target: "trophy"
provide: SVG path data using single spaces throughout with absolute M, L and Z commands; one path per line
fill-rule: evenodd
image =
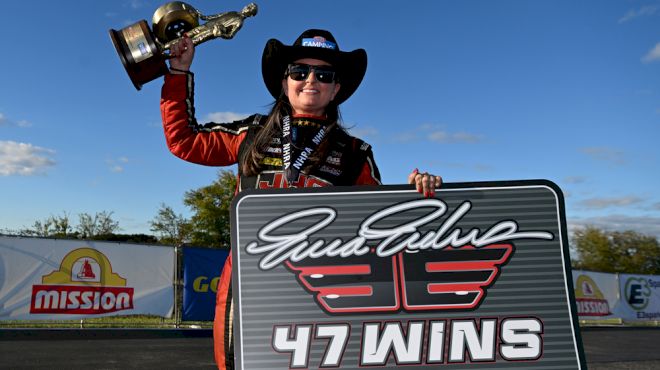
M 244 19 L 256 15 L 257 11 L 257 5 L 253 3 L 246 5 L 240 12 L 232 11 L 205 16 L 192 6 L 184 2 L 174 1 L 160 6 L 155 12 L 153 18 L 153 26 L 151 30 L 146 21 L 142 20 L 119 30 L 110 29 L 109 34 L 121 61 L 136 89 L 140 90 L 143 84 L 162 76 L 168 72 L 168 68 L 165 62 L 170 57 L 169 50 L 185 33 L 190 37 L 194 46 L 215 38 L 231 39 L 241 29 Z M 200 19 L 207 22 L 200 25 Z

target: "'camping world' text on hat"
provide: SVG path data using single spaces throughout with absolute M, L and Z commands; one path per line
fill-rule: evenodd
M 316 36 L 318 37 L 310 38 L 306 38 L 302 40 L 302 46 L 307 47 L 318 47 L 330 49 L 337 49 L 337 45 L 335 43 L 331 42 L 320 36 Z

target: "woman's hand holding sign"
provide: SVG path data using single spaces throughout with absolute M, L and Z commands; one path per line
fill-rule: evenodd
M 413 184 L 416 186 L 416 190 L 426 198 L 430 198 L 435 196 L 435 189 L 440 187 L 442 183 L 442 178 L 428 173 L 429 172 L 420 173 L 416 167 L 408 177 L 408 184 Z

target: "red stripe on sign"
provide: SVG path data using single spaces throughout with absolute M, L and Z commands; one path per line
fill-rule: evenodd
M 325 266 L 296 266 L 292 265 L 288 260 L 287 265 L 294 270 L 300 271 L 302 275 L 312 275 L 316 274 L 325 275 L 350 275 L 361 274 L 363 275 L 371 273 L 371 269 L 369 265 L 365 265 Z

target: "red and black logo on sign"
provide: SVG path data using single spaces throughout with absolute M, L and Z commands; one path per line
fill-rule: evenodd
M 325 257 L 321 259 L 307 259 L 297 262 L 286 261 L 285 265 L 296 274 L 298 282 L 309 292 L 313 294 L 316 302 L 325 311 L 332 314 L 351 313 L 377 313 L 399 311 L 428 311 L 477 308 L 485 297 L 487 288 L 492 285 L 500 274 L 500 267 L 508 262 L 515 250 L 512 244 L 496 244 L 478 248 L 470 246 L 412 253 L 405 251 L 386 258 L 378 257 L 374 252 L 363 256 L 339 257 Z
M 419 199 L 393 205 L 380 209 L 364 218 L 359 225 L 353 237 L 347 237 L 344 231 L 336 233 L 328 230 L 338 216 L 337 209 L 325 206 L 306 208 L 276 218 L 260 228 L 256 240 L 247 244 L 245 249 L 248 254 L 260 255 L 259 268 L 264 271 L 283 265 L 296 274 L 298 282 L 313 295 L 316 302 L 326 313 L 375 313 L 405 311 L 469 310 L 477 308 L 485 297 L 487 288 L 493 284 L 500 274 L 502 266 L 508 263 L 515 250 L 512 239 L 532 239 L 553 240 L 553 234 L 546 231 L 520 231 L 516 221 L 508 219 L 498 221 L 484 230 L 474 227 L 466 229 L 457 225 L 473 206 L 470 201 L 464 201 L 449 213 L 446 203 L 438 199 Z M 436 228 L 422 228 L 430 224 Z

